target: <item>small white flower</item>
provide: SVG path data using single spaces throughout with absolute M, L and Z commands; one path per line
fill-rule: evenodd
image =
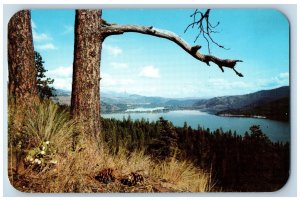
M 31 156 L 29 160 L 31 163 L 33 160 L 33 158 Z
M 40 154 L 43 155 L 45 154 L 45 151 L 41 151 Z
M 40 160 L 36 158 L 34 161 L 35 163 L 40 164 Z
M 45 150 L 45 148 L 46 147 L 42 146 L 42 150 Z
M 36 163 L 41 164 L 41 161 L 40 160 Z
M 50 142 L 48 141 L 44 142 L 48 145 Z

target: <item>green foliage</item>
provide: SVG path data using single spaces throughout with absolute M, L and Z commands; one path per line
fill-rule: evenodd
M 26 121 L 24 127 L 24 132 L 28 137 L 27 148 L 36 147 L 42 145 L 40 144 L 47 141 L 51 142 L 51 146 L 57 151 L 63 152 L 63 151 L 71 149 L 70 145 L 72 144 L 73 135 L 76 131 L 76 123 L 72 120 L 70 120 L 69 114 L 65 111 L 58 112 L 59 106 L 50 101 L 45 101 L 44 103 L 36 105 L 33 109 L 30 114 L 27 115 Z
M 159 136 L 156 138 L 152 139 L 152 140 L 147 151 L 156 158 L 161 160 L 174 156 L 174 155 L 177 151 L 178 147 L 178 137 L 174 127 L 170 122 L 160 117 L 159 122 L 158 120 Z
M 46 78 L 45 73 L 48 70 L 45 70 L 44 66 L 44 62 L 41 55 L 37 52 L 35 50 L 35 65 L 37 72 L 37 80 L 38 90 L 39 96 L 43 99 L 48 99 L 55 96 L 55 89 L 52 87 L 49 86 L 54 83 L 54 79 L 48 78 Z
M 232 136 L 232 131 L 225 132 L 218 129 L 210 133 L 205 130 L 187 130 L 183 128 L 177 128 L 176 130 L 180 137 L 180 141 L 179 145 L 182 151 L 185 152 L 185 156 L 196 163 L 202 168 L 207 169 L 212 169 L 212 177 L 216 179 L 219 187 L 226 191 L 272 191 L 277 190 L 284 185 L 288 178 L 289 174 L 289 143 L 277 143 L 271 142 L 267 136 L 263 133 L 258 125 L 254 125 L 250 127 L 250 134 L 247 134 L 243 137 L 234 133 Z
M 271 142 L 267 136 L 263 133 L 258 125 L 254 125 L 250 127 L 250 134 L 247 134 L 243 137 L 234 131 L 223 131 L 221 128 L 211 132 L 210 129 L 205 129 L 198 126 L 198 129 L 193 129 L 185 123 L 183 127 L 174 127 L 171 123 L 161 118 L 155 122 L 140 120 L 133 121 L 129 118 L 122 121 L 111 119 L 101 119 L 103 135 L 112 153 L 117 153 L 119 149 L 125 148 L 130 151 L 139 150 L 143 150 L 155 160 L 159 160 L 163 161 L 173 154 L 176 154 L 176 158 L 183 161 L 186 160 L 192 161 L 199 168 L 212 171 L 212 178 L 217 181 L 217 186 L 224 191 L 273 191 L 277 190 L 284 185 L 288 178 L 289 174 L 289 143 Z

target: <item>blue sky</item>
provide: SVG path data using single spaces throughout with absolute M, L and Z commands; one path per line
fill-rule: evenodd
M 237 71 L 244 73 L 244 78 L 238 77 L 232 70 L 225 68 L 224 74 L 212 63 L 210 67 L 192 57 L 175 44 L 169 41 L 151 36 L 134 33 L 129 33 L 117 36 L 111 36 L 106 39 L 103 44 L 101 66 L 101 90 L 152 96 L 175 97 L 179 98 L 188 97 L 209 97 L 227 95 L 245 94 L 263 89 L 269 89 L 289 84 L 289 24 L 285 17 L 280 13 L 274 10 L 254 9 L 213 9 L 210 15 L 211 23 L 221 22 L 217 29 L 220 33 L 213 35 L 214 39 L 231 50 L 221 49 L 211 44 L 211 53 L 217 57 L 229 59 L 240 59 L 245 62 L 237 64 Z M 75 10 L 32 10 L 32 22 L 35 50 L 40 52 L 45 62 L 45 67 L 48 71 L 47 75 L 55 79 L 54 87 L 63 89 L 71 90 L 74 37 L 74 24 Z M 105 9 L 101 17 L 109 22 L 123 24 L 133 24 L 149 26 L 174 32 L 192 45 L 197 34 L 197 29 L 190 29 L 186 34 L 183 29 L 193 20 L 189 17 L 193 10 L 181 9 L 139 9 L 129 10 Z M 208 51 L 205 39 L 200 37 L 196 43 L 202 45 L 201 52 L 207 55 Z

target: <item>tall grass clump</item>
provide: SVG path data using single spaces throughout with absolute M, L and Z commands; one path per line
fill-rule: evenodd
M 71 120 L 67 111 L 59 111 L 59 106 L 55 104 L 50 100 L 46 100 L 39 103 L 35 103 L 24 112 L 24 108 L 15 105 L 9 102 L 9 109 L 8 114 L 9 120 L 8 124 L 9 146 L 9 178 L 12 183 L 16 187 L 20 185 L 24 186 L 24 178 L 30 183 L 29 181 L 33 181 L 31 176 L 35 177 L 41 173 L 46 171 L 55 170 L 55 168 L 59 162 L 59 154 L 71 152 L 74 132 L 79 128 L 75 122 Z
M 40 104 L 34 106 L 32 113 L 28 114 L 25 122 L 24 131 L 27 135 L 31 141 L 31 146 L 37 146 L 44 142 L 49 142 L 52 146 L 52 148 L 56 150 L 61 152 L 69 150 L 71 148 L 73 136 L 76 128 L 76 125 L 74 121 L 70 119 L 69 113 L 65 110 L 58 112 L 59 106 L 50 101 L 45 101 L 44 103 Z
M 177 191 L 186 192 L 207 192 L 212 190 L 212 185 L 210 182 L 210 173 L 207 173 L 201 169 L 195 167 L 191 162 L 185 161 L 178 161 L 174 156 L 161 162 L 155 165 L 152 169 L 151 174 L 163 179 L 170 184 L 168 186 Z

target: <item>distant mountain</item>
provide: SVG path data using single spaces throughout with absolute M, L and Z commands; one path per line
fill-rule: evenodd
M 54 92 L 56 96 L 71 96 L 71 91 L 60 89 L 55 89 L 55 92 Z
M 151 96 L 145 96 L 134 94 L 121 93 L 111 92 L 101 92 L 101 101 L 108 103 L 119 104 L 134 105 L 138 105 L 146 107 L 157 107 L 155 106 L 173 107 L 177 106 L 184 107 L 190 107 L 199 99 L 193 98 L 170 98 Z
M 71 91 L 64 90 L 60 89 L 55 89 L 55 92 L 54 93 L 56 96 L 52 98 L 53 101 L 59 103 L 63 105 L 70 105 L 71 103 Z
M 104 113 L 120 112 L 125 111 L 127 109 L 127 105 L 123 104 L 111 104 L 111 103 L 109 104 L 103 101 L 101 101 L 101 112 Z
M 166 107 L 170 109 L 185 107 L 191 107 L 198 99 L 190 99 L 180 98 L 182 99 L 169 98 L 144 96 L 135 94 L 122 93 L 114 92 L 100 92 L 101 102 L 101 112 L 105 113 L 118 112 L 124 111 L 130 109 L 137 107 L 157 107 L 161 106 Z M 57 96 L 52 99 L 61 104 L 70 105 L 71 101 L 71 92 L 69 91 L 58 89 L 56 92 Z
M 170 99 L 167 98 L 157 97 L 150 97 L 133 94 L 122 94 L 118 95 L 115 93 L 101 93 L 101 99 L 102 101 L 116 104 L 116 103 L 121 104 L 160 104 L 165 102 Z
M 287 86 L 269 90 L 264 90 L 243 95 L 229 96 L 224 96 L 207 99 L 183 98 L 176 98 L 151 97 L 134 94 L 111 92 L 100 92 L 101 102 L 101 112 L 103 113 L 120 112 L 139 107 L 149 108 L 152 107 L 164 107 L 171 110 L 178 109 L 191 109 L 205 111 L 210 113 L 222 115 L 227 113 L 234 114 L 250 114 L 252 110 L 255 111 L 262 110 L 267 107 L 271 110 L 276 110 L 276 102 L 284 107 L 279 109 L 284 114 L 286 110 L 287 102 L 286 98 L 289 98 L 289 87 Z M 71 91 L 61 90 L 56 90 L 57 96 L 53 100 L 62 104 L 70 105 L 71 95 Z M 265 116 L 276 116 L 275 113 L 272 115 L 266 115 L 271 113 L 271 111 L 264 111 Z M 257 115 L 261 113 L 256 112 Z
M 198 99 L 171 99 L 173 100 L 169 100 L 164 103 L 165 106 L 174 107 L 184 107 L 182 108 L 186 107 L 189 108 L 193 107 L 194 104 L 200 100 Z
M 281 98 L 276 100 L 265 103 L 259 104 L 255 106 L 254 105 L 250 105 L 237 109 L 231 109 L 218 112 L 217 115 L 224 116 L 229 116 L 227 115 L 234 116 L 240 116 L 242 115 L 246 117 L 252 117 L 256 116 L 265 117 L 269 119 L 279 120 L 283 121 L 287 121 L 289 120 L 290 112 L 290 98 L 288 97 L 284 97 L 286 98 Z
M 232 109 L 239 109 L 245 107 L 249 107 L 253 108 L 279 99 L 289 97 L 290 93 L 290 89 L 289 86 L 285 86 L 279 88 L 268 90 L 264 90 L 244 95 L 228 96 L 217 97 L 205 100 L 200 100 L 196 102 L 193 106 L 198 109 L 204 111 L 215 113 Z

